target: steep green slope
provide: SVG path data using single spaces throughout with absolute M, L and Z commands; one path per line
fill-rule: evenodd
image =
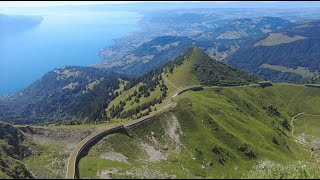
M 215 178 L 266 177 L 266 173 L 270 177 L 317 177 L 315 160 L 296 143 L 291 133 L 292 128 L 290 124 L 291 116 L 301 112 L 319 114 L 320 91 L 316 88 L 283 84 L 276 84 L 267 88 L 254 87 L 207 88 L 201 91 L 189 91 L 178 96 L 176 108 L 172 111 L 165 112 L 128 129 L 129 136 L 124 134 L 114 134 L 106 137 L 89 150 L 88 155 L 80 160 L 80 178 L 104 178 L 108 177 L 115 178 Z M 301 167 L 295 166 L 296 172 L 289 174 L 290 168 L 284 168 L 289 164 L 298 164 L 298 160 L 302 166 L 308 164 L 306 171 L 310 170 L 308 175 Z M 276 168 L 284 170 L 270 175 Z M 277 165 L 272 167 L 270 163 Z M 263 170 L 273 168 L 269 171 Z
M 27 146 L 30 144 L 25 143 L 25 138 L 17 129 L 10 125 L 2 122 L 0 122 L 0 179 L 29 179 L 34 177 L 29 171 L 25 165 L 21 160 L 31 154 L 30 148 Z
M 111 102 L 105 110 L 108 117 L 115 118 L 138 118 L 164 106 L 177 91 L 189 86 L 200 85 L 210 86 L 219 85 L 243 85 L 258 81 L 257 78 L 247 73 L 212 59 L 200 49 L 196 47 L 190 47 L 181 55 L 180 55 L 173 60 L 167 63 L 137 79 L 128 83 L 124 89 L 120 91 L 120 95 Z
M 244 71 L 234 68 L 223 63 L 217 61 L 211 58 L 203 52 L 198 49 L 195 49 L 194 56 L 193 56 L 196 60 L 194 67 L 193 67 L 196 72 L 196 73 L 200 80 L 201 84 L 213 86 L 211 85 L 241 85 L 248 84 L 251 82 L 256 82 L 257 80 L 256 76 L 251 75 Z
M 191 54 L 187 58 L 183 59 L 179 57 L 169 65 L 169 68 L 167 69 L 169 72 L 168 76 L 171 82 L 177 85 L 179 84 L 183 86 L 197 85 L 202 84 L 207 86 L 226 85 L 242 85 L 252 83 L 258 80 L 256 77 L 249 74 L 244 71 L 237 69 L 225 64 L 215 60 L 211 58 L 199 48 L 195 47 L 191 47 L 185 52 Z M 175 63 L 177 65 L 171 65 Z
M 320 125 L 320 114 L 302 113 L 293 118 L 291 123 L 294 128 L 292 130 L 292 134 L 296 137 L 298 141 L 297 142 L 305 149 L 310 152 L 313 157 L 319 160 L 320 156 L 320 143 L 319 145 L 320 138 L 320 134 L 318 130 L 318 129 Z
M 265 78 L 277 82 L 281 81 L 295 83 L 299 82 L 304 78 L 310 78 L 320 71 L 319 51 L 320 45 L 319 35 L 320 31 L 319 24 L 320 21 L 315 21 L 313 22 L 309 22 L 284 31 L 280 31 L 253 38 L 244 43 L 236 52 L 228 57 L 226 61 L 238 68 L 240 68 L 252 73 L 262 78 Z

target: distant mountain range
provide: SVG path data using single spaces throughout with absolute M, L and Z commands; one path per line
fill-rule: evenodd
M 98 65 L 96 66 L 109 68 L 113 70 L 135 75 L 140 75 L 178 55 L 189 46 L 197 46 L 205 50 L 208 55 L 218 60 L 224 60 L 234 66 L 255 74 L 262 78 L 278 82 L 290 82 L 297 83 L 306 78 L 310 78 L 317 75 L 319 71 L 319 55 L 317 50 L 318 46 L 319 28 L 318 21 L 308 21 L 297 23 L 293 23 L 287 20 L 275 17 L 263 17 L 261 18 L 247 18 L 235 20 L 217 28 L 213 28 L 209 31 L 204 31 L 195 36 L 190 37 L 168 36 L 157 37 L 149 42 L 143 44 L 120 59 Z M 161 47 L 168 46 L 166 51 L 162 51 L 156 50 L 156 47 Z M 177 42 L 183 42 L 181 45 Z
M 320 53 L 318 49 L 320 48 L 320 21 L 311 21 L 283 31 L 270 32 L 264 35 L 246 41 L 235 53 L 228 57 L 226 61 L 231 64 L 266 79 L 279 82 L 291 82 L 296 83 L 303 80 L 305 78 L 309 78 L 317 75 L 320 71 Z
M 222 40 L 228 40 L 244 38 L 255 36 L 257 35 L 275 31 L 282 29 L 286 29 L 292 27 L 294 24 L 284 19 L 276 17 L 263 17 L 259 18 L 244 18 L 236 20 L 233 21 L 221 27 L 216 28 L 211 31 L 209 31 L 202 33 L 198 36 L 198 38 L 202 38 L 208 40 L 208 39 L 215 40 L 213 39 Z
M 200 15 L 193 13 L 176 14 L 169 11 L 169 14 L 163 15 L 151 15 L 142 19 L 139 23 L 143 30 L 139 32 L 134 33 L 130 36 L 116 40 L 116 44 L 100 51 L 99 53 L 103 60 L 103 61 L 96 64 L 97 67 L 118 67 L 113 64 L 126 64 L 119 62 L 125 61 L 125 56 L 140 50 L 142 45 L 145 50 L 147 45 L 168 41 L 168 38 L 161 39 L 162 36 L 179 36 L 188 37 L 194 41 L 186 41 L 200 47 L 205 48 L 210 56 L 220 60 L 224 59 L 229 54 L 233 52 L 238 47 L 238 43 L 247 38 L 273 31 L 292 27 L 295 24 L 283 19 L 274 17 L 248 18 L 238 19 L 234 20 L 230 18 L 221 18 L 218 13 Z

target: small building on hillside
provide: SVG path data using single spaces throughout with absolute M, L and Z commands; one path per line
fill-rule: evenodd
M 309 87 L 313 87 L 320 88 L 320 84 L 305 84 L 305 86 Z
M 271 81 L 262 81 L 260 82 L 257 83 L 262 87 L 273 86 Z

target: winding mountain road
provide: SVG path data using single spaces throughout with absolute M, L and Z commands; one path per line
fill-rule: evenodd
M 77 145 L 73 150 L 70 155 L 68 160 L 67 165 L 66 179 L 75 179 L 76 177 L 76 171 L 78 159 L 82 151 L 92 142 L 98 138 L 110 134 L 117 131 L 118 130 L 124 129 L 136 124 L 144 121 L 159 113 L 164 111 L 170 108 L 170 106 L 175 107 L 175 103 L 173 100 L 173 98 L 182 93 L 186 91 L 201 87 L 202 89 L 202 86 L 191 86 L 193 87 L 188 87 L 178 91 L 172 96 L 171 101 L 168 101 L 166 105 L 165 105 L 160 109 L 148 115 L 141 118 L 130 124 L 124 125 L 120 125 L 112 128 L 104 129 L 95 132 L 88 136 L 79 143 Z
M 195 90 L 203 88 L 207 89 L 210 88 L 223 88 L 240 87 L 244 87 L 261 86 L 258 84 L 250 84 L 252 85 L 236 86 L 219 86 L 203 87 L 202 85 L 186 87 L 186 88 L 179 90 L 171 97 L 171 101 L 168 101 L 161 109 L 157 110 L 146 116 L 145 116 L 130 124 L 122 125 L 117 126 L 112 128 L 104 129 L 97 131 L 88 136 L 79 143 L 77 145 L 73 150 L 70 155 L 68 160 L 67 165 L 66 179 L 74 179 L 76 178 L 76 174 L 77 164 L 79 159 L 78 159 L 81 153 L 90 143 L 99 138 L 113 133 L 119 131 L 117 130 L 125 129 L 131 126 L 144 121 L 154 116 L 155 115 L 168 109 L 169 109 L 171 105 L 173 109 L 174 108 L 176 104 L 174 101 L 174 97 L 175 97 L 189 90 Z

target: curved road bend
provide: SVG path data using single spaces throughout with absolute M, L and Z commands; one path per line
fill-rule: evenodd
M 88 136 L 79 143 L 77 145 L 73 150 L 70 155 L 68 160 L 67 165 L 66 179 L 75 179 L 77 162 L 79 156 L 83 150 L 88 145 L 93 141 L 102 136 L 104 136 L 110 134 L 115 131 L 119 130 L 123 128 L 127 128 L 128 127 L 146 120 L 155 115 L 169 108 L 172 102 L 168 101 L 168 103 L 160 109 L 154 112 L 153 113 L 143 117 L 132 123 L 127 125 L 122 125 L 107 129 L 103 129 L 93 133 L 92 134 Z M 182 94 L 182 93 L 187 91 L 190 90 L 202 88 L 228 88 L 229 86 L 227 87 L 219 86 L 206 87 L 200 86 L 191 86 L 193 87 L 188 87 L 181 90 L 180 90 L 172 96 L 171 100 L 178 95 Z M 253 85 L 235 86 L 230 86 L 231 87 L 244 87 L 257 86 L 261 86 L 258 84 L 251 84 Z M 175 106 L 175 103 L 172 105 Z
M 171 104 L 169 100 L 168 103 L 162 108 L 158 110 L 153 113 L 143 117 L 132 123 L 127 125 L 122 125 L 111 128 L 99 130 L 100 131 L 95 132 L 88 136 L 79 143 L 77 145 L 73 150 L 70 155 L 68 160 L 67 165 L 66 179 L 74 179 L 76 175 L 76 171 L 77 161 L 79 156 L 85 147 L 91 143 L 91 142 L 100 137 L 104 135 L 110 134 L 115 131 L 124 128 L 128 127 L 146 120 L 155 115 L 169 108 Z M 179 91 L 172 96 L 172 98 L 176 96 L 182 92 L 183 91 L 185 91 L 189 89 L 195 88 L 195 86 L 191 87 L 189 87 Z M 201 86 L 196 86 L 199 87 Z
M 100 130 L 95 132 L 88 136 L 79 143 L 77 145 L 73 150 L 70 155 L 68 161 L 67 168 L 66 179 L 74 179 L 75 177 L 76 171 L 76 167 L 77 159 L 81 153 L 84 148 L 89 144 L 96 139 L 100 137 L 111 133 L 117 130 L 124 128 L 124 126 L 122 125 L 111 128 Z
M 320 118 L 320 115 L 309 114 L 305 113 L 301 112 L 303 113 L 299 113 L 293 116 L 291 120 L 291 128 L 292 126 L 291 134 L 294 138 L 298 138 L 294 135 L 294 127 L 293 122 L 295 119 L 297 117 L 301 115 L 306 115 L 315 116 L 319 116 Z M 300 146 L 299 142 L 298 144 L 300 149 L 302 150 L 304 149 Z
M 295 136 L 294 133 L 294 127 L 293 122 L 297 116 L 304 115 L 315 116 L 319 116 L 320 118 L 320 115 L 311 114 L 303 113 L 300 113 L 296 114 L 296 115 L 292 117 L 291 121 L 292 131 L 291 132 L 292 136 L 296 137 Z

